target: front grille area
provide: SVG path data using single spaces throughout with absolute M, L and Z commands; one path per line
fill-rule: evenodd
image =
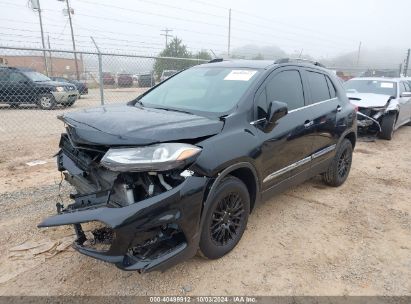
M 77 89 L 73 86 L 66 86 L 64 87 L 66 91 L 74 91 Z

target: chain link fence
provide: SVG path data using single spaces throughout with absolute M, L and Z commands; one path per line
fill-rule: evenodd
M 118 103 L 125 103 L 135 98 L 164 79 L 182 69 L 203 63 L 204 60 L 181 58 L 171 58 L 143 56 L 115 53 L 84 52 L 80 51 L 75 53 L 63 50 L 49 50 L 25 48 L 0 47 L 0 155 L 21 154 L 43 155 L 56 151 L 60 133 L 64 130 L 63 123 L 55 117 L 64 113 L 93 107 Z
M 181 58 L 167 58 L 115 53 L 83 52 L 76 52 L 61 50 L 48 50 L 28 48 L 0 47 L 0 155 L 39 155 L 52 154 L 57 148 L 60 133 L 64 131 L 62 122 L 55 117 L 63 113 L 103 105 L 119 103 L 125 103 L 135 98 L 167 77 L 178 71 L 188 67 L 203 63 L 204 60 Z M 364 68 L 331 67 L 339 77 L 345 80 L 358 76 L 399 76 L 399 68 L 388 69 Z

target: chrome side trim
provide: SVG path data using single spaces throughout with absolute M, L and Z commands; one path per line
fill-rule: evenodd
M 288 111 L 288 113 L 291 113 L 304 109 L 321 104 L 327 102 L 337 99 L 339 98 L 337 97 L 334 98 L 322 101 L 308 105 L 295 109 Z M 250 125 L 254 125 L 259 123 L 266 119 L 267 118 L 264 118 L 260 119 L 250 122 Z
M 319 157 L 334 150 L 336 148 L 336 144 L 329 146 L 313 154 L 312 155 L 312 159 L 318 158 Z
M 298 111 L 311 107 L 327 102 L 337 99 L 339 98 L 337 97 L 334 98 L 318 102 L 308 105 L 295 109 L 292 110 L 287 113 L 290 113 Z
M 311 156 L 306 158 L 305 158 L 294 163 L 290 165 L 272 173 L 265 178 L 264 177 L 263 183 L 267 182 L 285 173 L 294 169 L 311 161 Z
M 315 153 L 288 166 L 281 169 L 270 174 L 266 177 L 264 178 L 263 183 L 265 183 L 283 174 L 292 170 L 309 162 L 316 158 L 317 158 L 323 155 L 332 151 L 336 149 L 336 144 L 327 147 Z
M 254 125 L 267 120 L 265 119 L 267 118 L 263 118 L 250 122 L 250 125 Z

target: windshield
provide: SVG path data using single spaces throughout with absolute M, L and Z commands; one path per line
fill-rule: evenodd
M 176 75 L 146 94 L 139 100 L 144 106 L 184 110 L 190 112 L 190 110 L 196 111 L 218 113 L 225 113 L 234 107 L 238 102 L 245 92 L 255 80 L 259 71 L 251 69 L 215 68 L 191 68 Z
M 40 82 L 51 81 L 51 79 L 44 75 L 40 73 L 36 72 L 23 72 L 24 76 L 25 75 L 33 81 L 36 82 Z
M 347 92 L 358 93 L 370 93 L 379 94 L 383 95 L 396 96 L 397 87 L 395 82 L 382 80 L 355 80 L 350 80 L 344 83 Z

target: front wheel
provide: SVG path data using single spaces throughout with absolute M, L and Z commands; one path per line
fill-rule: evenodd
M 54 96 L 51 94 L 42 94 L 44 95 L 40 95 L 38 101 L 38 106 L 43 110 L 51 110 L 56 106 L 56 102 Z
M 204 257 L 211 259 L 216 259 L 222 257 L 233 249 L 237 244 L 241 238 L 245 230 L 247 223 L 250 210 L 250 198 L 247 188 L 242 181 L 235 177 L 229 176 L 220 183 L 213 195 L 211 204 L 206 213 L 200 239 L 200 250 Z
M 335 156 L 330 165 L 328 169 L 323 175 L 323 181 L 328 185 L 335 187 L 342 185 L 346 180 L 349 174 L 352 162 L 352 158 L 353 148 L 351 143 L 348 139 L 344 139 L 339 146 Z
M 383 117 L 381 125 L 381 131 L 379 135 L 380 138 L 382 139 L 391 140 L 393 136 L 395 126 L 396 118 L 396 114 L 394 113 L 388 113 Z

